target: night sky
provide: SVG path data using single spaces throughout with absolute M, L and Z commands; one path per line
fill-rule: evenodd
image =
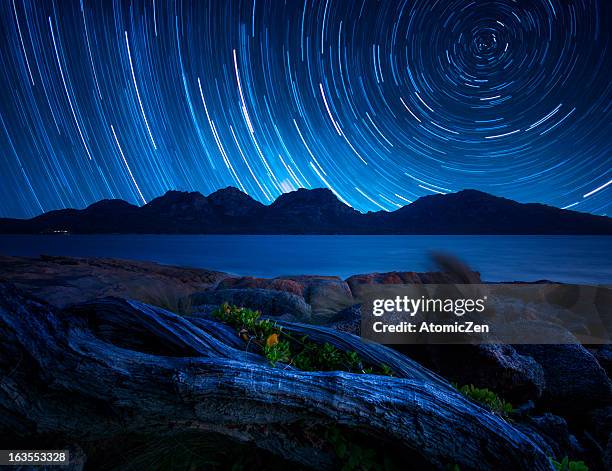
M 169 189 L 196 190 L 206 194 L 225 186 L 234 185 L 266 204 L 297 187 L 328 187 L 342 200 L 360 210 L 394 210 L 423 195 L 474 188 L 525 202 L 534 201 L 600 214 L 610 213 L 612 190 L 612 4 L 609 0 L 414 0 L 410 1 L 270 0 L 167 2 L 161 0 L 96 2 L 0 0 L 0 216 L 27 217 L 61 207 L 83 207 L 102 198 L 121 198 L 141 205 Z

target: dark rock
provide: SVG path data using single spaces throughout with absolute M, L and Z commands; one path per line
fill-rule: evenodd
M 473 384 L 478 387 L 483 387 L 491 389 L 505 399 L 515 403 L 519 403 L 540 397 L 545 387 L 544 372 L 541 366 L 530 357 L 519 354 L 511 345 L 483 344 L 481 345 L 433 345 L 427 346 L 427 351 L 434 370 L 450 380 L 462 384 Z
M 192 307 L 191 311 L 188 315 L 189 317 L 198 318 L 212 319 L 212 314 L 220 307 L 216 304 L 200 304 Z
M 567 422 L 564 418 L 548 413 L 542 414 L 544 415 L 532 417 L 529 423 L 533 427 L 541 434 L 549 439 L 549 443 L 552 443 L 556 445 L 555 456 L 562 456 L 568 454 L 565 452 L 569 449 L 570 445 L 569 431 Z
M 541 440 L 545 442 L 547 447 L 550 451 L 549 456 L 559 458 L 568 455 L 567 451 L 570 445 L 569 431 L 567 423 L 564 418 L 548 413 L 539 416 L 529 417 L 519 425 L 519 429 L 523 430 L 531 436 L 536 436 Z
M 603 345 L 592 347 L 591 351 L 601 366 L 607 371 L 608 377 L 612 377 L 612 345 L 608 344 L 607 345 Z
M 582 431 L 580 435 L 580 448 L 575 450 L 573 455 L 567 454 L 574 460 L 580 460 L 585 462 L 591 471 L 609 471 L 609 467 L 604 466 L 605 452 L 607 444 L 607 439 L 601 443 L 596 440 L 589 431 Z
M 344 309 L 337 313 L 326 325 L 328 327 L 343 332 L 350 333 L 356 335 L 360 335 L 361 319 L 361 305 L 355 304 Z
M 518 406 L 513 409 L 512 415 L 514 419 L 523 419 L 533 414 L 535 410 L 535 403 L 529 399 L 528 401 Z
M 545 437 L 534 428 L 522 423 L 517 424 L 515 428 L 531 439 L 543 452 L 547 456 L 553 458 L 555 457 L 555 453 L 554 449 L 550 445 Z
M 610 433 L 606 448 L 604 452 L 603 459 L 603 461 L 604 469 L 608 470 L 612 469 L 612 433 Z
M 225 302 L 235 305 L 249 308 L 255 310 L 259 310 L 263 315 L 270 316 L 279 316 L 290 314 L 302 322 L 310 321 L 311 315 L 311 307 L 305 302 L 303 298 L 287 292 L 263 289 L 220 289 L 222 290 L 206 291 L 192 295 L 190 299 L 193 306 L 205 305 L 215 304 L 219 305 Z
M 531 356 L 544 369 L 545 387 L 539 404 L 543 407 L 566 416 L 580 415 L 587 411 L 603 405 L 608 405 L 612 399 L 612 385 L 605 371 L 590 352 L 580 344 L 563 344 L 559 345 L 516 345 L 515 349 L 521 354 Z M 542 323 L 531 323 L 546 328 Z
M 517 426 L 530 436 L 536 438 L 539 443 L 544 442 L 550 451 L 549 456 L 559 459 L 568 456 L 575 460 L 584 458 L 586 451 L 578 441 L 576 437 L 570 433 L 567 421 L 562 417 L 548 413 L 538 416 L 528 417 Z
M 612 406 L 608 406 L 590 411 L 587 417 L 587 431 L 595 438 L 602 448 L 605 448 L 610 434 L 612 433 Z

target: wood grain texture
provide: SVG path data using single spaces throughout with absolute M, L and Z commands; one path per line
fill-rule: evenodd
M 84 440 L 104 439 L 126 433 L 159 433 L 183 431 L 215 432 L 278 454 L 296 463 L 321 469 L 333 467 L 333 457 L 299 433 L 305 424 L 324 427 L 337 424 L 368 435 L 373 441 L 382 440 L 414 450 L 437 468 L 455 462 L 465 469 L 552 470 L 549 460 L 533 441 L 505 421 L 464 398 L 442 379 L 417 363 L 384 346 L 362 343 L 358 337 L 315 326 L 285 323 L 285 330 L 356 351 L 366 360 L 390 365 L 397 377 L 329 372 L 303 372 L 290 367 L 272 367 L 260 356 L 243 350 L 232 331 L 211 320 L 186 318 L 137 302 L 110 298 L 83 304 L 61 312 L 25 297 L 7 285 L 0 285 L 0 370 L 2 377 L 0 388 L 0 429 L 22 435 L 46 433 L 58 434 L 77 445 Z

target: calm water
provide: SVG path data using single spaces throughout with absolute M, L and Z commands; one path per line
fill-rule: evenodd
M 541 279 L 581 283 L 612 283 L 612 237 L 600 236 L 238 236 L 207 236 L 142 235 L 40 236 L 0 236 L 0 253 L 10 255 L 35 256 L 39 254 L 112 257 L 155 261 L 160 263 L 213 269 L 238 274 L 267 277 L 291 274 L 337 275 L 344 278 L 354 274 L 381 271 L 421 271 L 435 269 L 429 255 L 433 251 L 443 251 L 457 256 L 481 273 L 485 281 L 531 281 Z

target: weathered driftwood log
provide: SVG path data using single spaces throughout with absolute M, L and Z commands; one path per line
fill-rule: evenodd
M 269 365 L 261 356 L 244 351 L 233 331 L 211 320 L 185 318 L 136 302 L 109 298 L 57 312 L 46 305 L 26 298 L 5 285 L 0 285 L 0 431 L 26 437 L 30 434 L 56 434 L 76 444 L 133 433 L 213 432 L 265 449 L 297 463 L 319 469 L 333 467 L 333 454 L 300 434 L 303 429 L 339 425 L 384 442 L 414 450 L 433 466 L 442 468 L 453 462 L 465 469 L 551 470 L 550 461 L 532 441 L 505 421 L 464 398 L 440 378 L 409 359 L 383 346 L 361 343 L 358 338 L 319 327 L 285 324 L 286 329 L 357 351 L 365 359 L 390 365 L 399 377 L 391 377 L 338 372 L 316 373 Z

